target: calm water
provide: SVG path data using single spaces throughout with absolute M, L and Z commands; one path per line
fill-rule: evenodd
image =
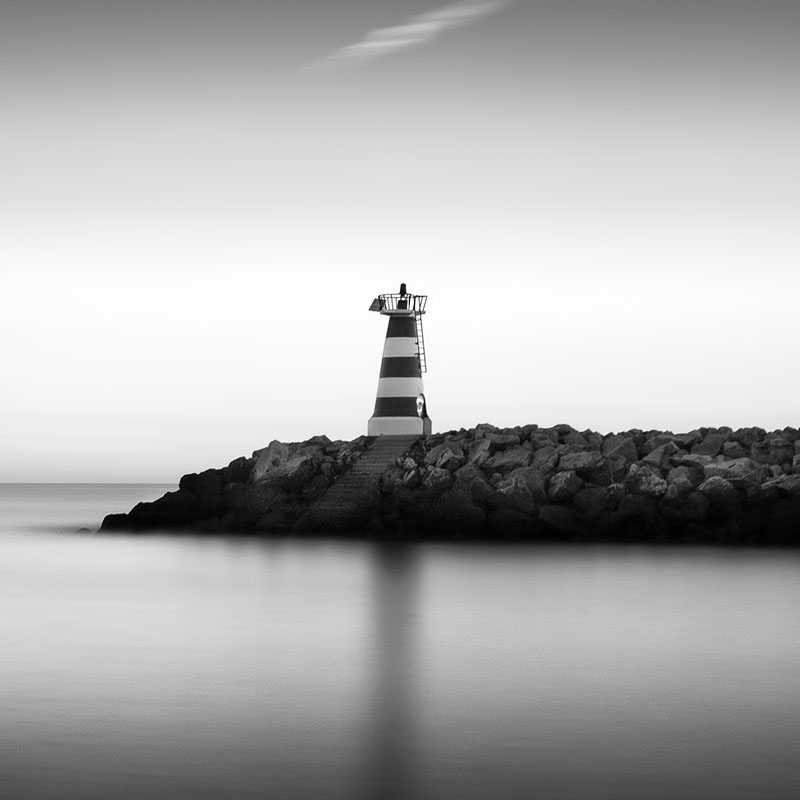
M 169 486 L 0 486 L 0 795 L 11 797 L 529 797 L 795 797 L 800 789 L 800 552 L 630 547 L 459 547 L 436 545 L 393 548 L 350 542 L 259 541 L 245 538 L 97 535 L 76 530 L 99 525 L 103 515 L 162 494 Z

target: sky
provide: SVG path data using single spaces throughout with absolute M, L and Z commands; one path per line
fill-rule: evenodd
M 800 4 L 790 2 L 457 0 L 453 3 L 400 0 L 67 0 L 4 0 L 0 7 L 0 290 L 3 378 L 0 382 L 0 481 L 174 482 L 182 474 L 223 465 L 274 440 L 298 441 L 320 433 L 349 440 L 364 433 L 373 408 L 386 320 L 367 311 L 372 298 L 407 283 L 410 292 L 428 295 L 426 397 L 435 432 L 474 426 L 569 423 L 580 430 L 668 429 L 677 432 L 704 426 L 799 426 L 798 217 L 800 210 Z

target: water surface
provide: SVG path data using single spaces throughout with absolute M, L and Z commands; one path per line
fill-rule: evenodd
M 99 535 L 76 530 L 97 527 L 103 515 L 160 495 L 170 486 L 3 486 L 0 494 L 0 795 L 17 797 L 266 796 L 353 797 L 795 797 L 800 786 L 800 625 L 800 556 L 797 552 L 627 546 L 380 546 L 368 543 L 161 535 Z

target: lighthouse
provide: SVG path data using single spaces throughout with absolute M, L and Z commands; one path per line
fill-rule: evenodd
M 426 362 L 422 322 L 427 296 L 408 294 L 406 284 L 402 283 L 398 294 L 383 294 L 374 299 L 369 309 L 389 318 L 382 359 L 374 412 L 368 423 L 368 436 L 388 435 L 431 434 L 431 426 L 423 386 L 422 375 L 426 370 Z

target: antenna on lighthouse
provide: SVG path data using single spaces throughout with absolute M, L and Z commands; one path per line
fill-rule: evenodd
M 399 294 L 381 294 L 373 300 L 369 309 L 389 317 L 381 367 L 374 414 L 368 422 L 368 435 L 388 435 L 431 434 L 431 422 L 427 412 L 427 403 L 423 390 L 422 375 L 427 369 L 422 320 L 428 296 L 409 294 L 405 283 L 401 283 Z

